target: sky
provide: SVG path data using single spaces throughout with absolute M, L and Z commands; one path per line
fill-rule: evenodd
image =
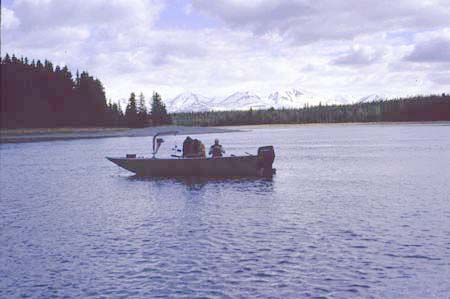
M 346 96 L 359 97 L 375 94 L 391 97 L 450 92 L 450 0 L 245 0 L 88 0 L 3 0 L 1 8 L 1 52 L 36 59 L 47 59 L 58 65 L 67 65 L 72 72 L 86 70 L 103 82 L 108 99 L 115 101 L 128 98 L 131 91 L 149 96 L 155 91 L 159 92 L 165 100 L 184 92 L 192 92 L 211 97 L 224 97 L 238 91 L 247 91 L 263 96 L 273 92 L 295 88 L 315 92 L 329 97 Z

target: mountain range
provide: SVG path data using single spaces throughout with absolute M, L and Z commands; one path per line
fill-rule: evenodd
M 327 97 L 307 91 L 298 89 L 291 89 L 280 92 L 274 92 L 264 97 L 248 92 L 236 92 L 224 98 L 208 97 L 198 94 L 190 92 L 183 93 L 169 100 L 164 101 L 168 111 L 172 113 L 177 112 L 197 112 L 212 111 L 235 110 L 261 109 L 276 108 L 302 108 L 306 105 L 312 106 L 322 104 L 346 104 L 360 102 L 369 102 L 385 98 L 376 94 L 372 94 L 361 98 L 357 98 L 348 96 L 339 96 L 332 98 Z

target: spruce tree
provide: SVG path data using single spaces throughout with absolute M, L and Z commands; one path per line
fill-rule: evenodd
M 158 125 L 169 124 L 170 122 L 170 118 L 167 113 L 166 107 L 162 101 L 161 96 L 156 92 L 155 91 L 152 98 L 151 114 L 152 124 L 158 126 Z
M 141 92 L 139 96 L 138 111 L 138 117 L 140 125 L 141 126 L 147 126 L 148 116 L 147 108 L 145 102 L 145 98 L 142 92 Z
M 136 97 L 134 92 L 133 91 L 130 95 L 129 101 L 126 108 L 125 115 L 126 121 L 128 126 L 131 127 L 135 127 L 139 126 L 138 112 L 137 110 L 136 101 Z
M 5 64 L 10 64 L 11 62 L 11 61 L 10 57 L 8 53 L 7 52 L 3 61 Z

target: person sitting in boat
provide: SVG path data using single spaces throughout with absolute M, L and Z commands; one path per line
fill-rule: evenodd
M 200 154 L 200 141 L 198 139 L 194 139 L 192 143 L 192 156 L 194 157 L 198 157 Z
M 186 157 L 190 156 L 192 152 L 192 145 L 193 141 L 191 137 L 189 136 L 187 136 L 183 143 L 183 156 Z
M 206 158 L 206 155 L 205 146 L 202 141 L 201 143 L 200 141 L 200 155 L 202 158 Z
M 205 147 L 203 143 L 199 140 L 198 139 L 194 139 L 193 142 L 193 149 L 194 157 L 199 158 L 204 158 L 206 157 L 205 152 Z
M 211 154 L 213 158 L 220 157 L 222 157 L 225 152 L 225 151 L 222 146 L 222 145 L 219 144 L 219 139 L 215 139 L 214 144 L 210 147 L 209 154 L 210 156 Z
M 183 157 L 192 158 L 204 158 L 206 157 L 203 143 L 199 140 L 197 139 L 193 139 L 189 136 L 184 140 L 183 145 Z

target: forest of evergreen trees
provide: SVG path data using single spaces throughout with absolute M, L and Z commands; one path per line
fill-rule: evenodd
M 154 92 L 152 98 L 151 110 L 152 111 L 148 112 L 145 102 L 145 98 L 142 92 L 139 96 L 139 101 L 137 105 L 136 100 L 136 95 L 132 92 L 129 99 L 126 109 L 125 114 L 126 125 L 129 127 L 142 127 L 149 124 L 156 126 L 163 125 L 171 123 L 171 119 L 168 114 L 165 106 L 160 96 L 157 92 Z
M 151 111 L 147 110 L 144 95 L 140 94 L 138 104 L 134 93 L 131 93 L 125 114 L 118 104 L 107 103 L 103 86 L 100 80 L 91 76 L 86 72 L 76 73 L 75 79 L 66 66 L 62 67 L 58 66 L 54 67 L 50 61 L 30 61 L 26 58 L 17 58 L 14 54 L 10 57 L 7 53 L 4 58 L 0 57 L 0 119 L 2 128 L 41 128 L 95 126 L 120 126 L 141 127 L 153 124 L 157 125 L 170 123 L 170 119 L 159 95 L 154 92 Z
M 201 112 L 193 113 L 181 113 L 173 114 L 172 118 L 175 124 L 179 125 L 194 126 L 217 126 L 240 125 L 273 124 L 289 124 L 322 123 L 367 122 L 387 122 L 428 121 L 450 121 L 450 94 L 444 94 L 442 95 L 420 96 L 407 98 L 403 98 L 345 105 L 323 105 L 308 107 L 309 106 L 299 109 L 278 109 L 235 111 Z
M 169 116 L 159 94 L 153 92 L 150 112 L 145 105 L 145 96 L 141 93 L 137 100 L 135 92 L 131 94 L 124 114 L 119 104 L 107 103 L 103 86 L 101 82 L 84 71 L 73 76 L 67 67 L 54 66 L 50 61 L 30 61 L 26 58 L 19 58 L 6 54 L 4 58 L 0 58 L 0 108 L 1 128 L 38 128 L 97 126 L 118 126 L 139 127 L 169 124 L 173 121 L 176 125 L 197 126 L 212 126 L 272 124 L 325 123 L 391 121 L 450 121 L 450 94 L 412 97 L 346 105 L 323 105 L 293 109 L 279 109 L 185 113 L 179 113 Z

